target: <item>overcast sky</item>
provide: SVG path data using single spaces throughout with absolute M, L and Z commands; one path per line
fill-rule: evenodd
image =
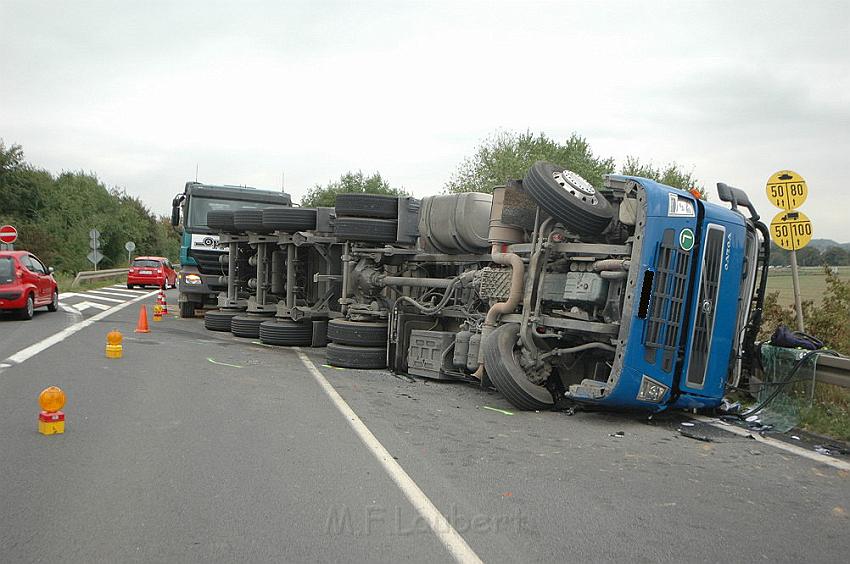
M 486 137 L 498 129 L 543 131 L 561 140 L 574 131 L 586 137 L 596 153 L 622 161 L 631 154 L 660 165 L 673 160 L 696 174 L 716 202 L 717 180 L 747 189 L 768 219 L 776 212 L 764 197 L 764 183 L 773 172 L 788 167 L 807 178 L 811 194 L 802 208 L 814 221 L 815 236 L 850 242 L 850 206 L 846 181 L 850 139 L 850 2 L 553 2 L 334 2 L 308 1 L 50 2 L 0 0 L 0 139 L 23 145 L 28 161 L 53 171 L 94 171 L 106 184 L 124 187 L 158 213 L 167 213 L 171 197 L 193 178 L 198 164 L 200 181 L 279 188 L 285 170 L 286 188 L 297 199 L 312 185 L 335 179 L 348 170 L 378 171 L 393 184 L 421 196 L 439 192 L 459 163 Z

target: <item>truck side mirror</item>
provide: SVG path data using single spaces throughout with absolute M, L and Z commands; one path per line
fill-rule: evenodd
M 172 206 L 171 223 L 173 227 L 178 227 L 180 220 L 180 208 L 185 195 L 179 194 L 173 198 L 172 202 Z
M 749 210 L 753 221 L 758 221 L 760 217 L 756 211 L 754 206 L 750 201 L 747 194 L 743 190 L 733 187 L 721 182 L 717 182 L 718 195 L 721 201 L 730 202 L 733 210 L 736 210 L 738 205 L 744 206 Z

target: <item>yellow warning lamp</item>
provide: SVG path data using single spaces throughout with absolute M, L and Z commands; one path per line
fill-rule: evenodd
M 59 388 L 55 386 L 50 386 L 42 391 L 39 396 L 39 403 L 43 411 L 47 413 L 56 413 L 65 405 L 66 399 L 65 393 Z
M 123 353 L 123 348 L 122 344 L 123 340 L 123 336 L 118 330 L 112 330 L 106 335 L 107 343 L 105 353 L 107 358 L 121 358 Z

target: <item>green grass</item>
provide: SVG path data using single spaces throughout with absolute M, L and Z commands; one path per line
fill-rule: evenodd
M 818 383 L 815 388 L 815 399 L 810 407 L 807 402 L 800 409 L 800 420 L 799 427 L 807 431 L 831 437 L 845 441 L 850 441 L 850 390 L 833 385 Z
M 819 304 L 826 289 L 826 278 L 823 267 L 800 267 L 799 272 L 800 290 L 802 300 L 811 300 Z M 793 282 L 790 268 L 773 268 L 769 270 L 767 292 L 779 291 L 779 303 L 784 306 L 794 304 L 793 290 Z M 838 267 L 841 281 L 850 281 L 850 267 Z

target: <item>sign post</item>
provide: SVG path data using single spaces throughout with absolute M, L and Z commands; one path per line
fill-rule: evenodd
M 805 247 L 811 240 L 813 231 L 811 221 L 803 212 L 797 211 L 797 207 L 803 204 L 807 197 L 808 191 L 806 182 L 801 176 L 791 170 L 783 170 L 773 174 L 768 181 L 766 187 L 766 193 L 769 200 L 777 207 L 783 210 L 774 217 L 770 225 L 770 232 L 773 240 L 779 247 L 789 251 L 797 324 L 797 329 L 802 332 L 804 328 L 796 251 Z
M 124 247 L 125 249 L 128 253 L 128 265 L 129 265 L 132 259 L 131 257 L 131 253 L 135 250 L 136 246 L 134 242 L 133 241 L 129 241 L 125 243 Z
M 89 233 L 90 237 L 90 244 L 91 252 L 87 254 L 87 258 L 94 266 L 94 270 L 97 271 L 98 264 L 105 256 L 99 251 L 100 245 L 100 232 L 96 229 L 91 229 Z
M 0 226 L 0 247 L 4 250 L 14 250 L 13 244 L 17 239 L 18 233 L 15 227 L 11 225 Z

